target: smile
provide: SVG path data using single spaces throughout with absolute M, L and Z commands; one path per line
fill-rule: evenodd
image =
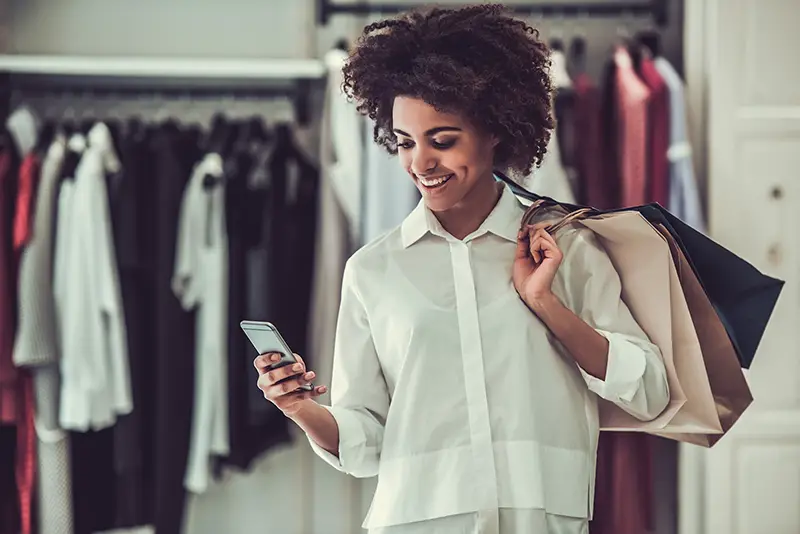
M 418 177 L 418 180 L 427 188 L 434 188 L 439 187 L 451 179 L 455 175 L 451 174 L 447 174 L 449 175 L 433 178 L 426 178 Z

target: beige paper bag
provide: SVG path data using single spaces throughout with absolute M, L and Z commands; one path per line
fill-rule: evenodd
M 716 443 L 733 425 L 753 401 L 751 391 L 741 368 L 736 352 L 724 326 L 720 320 L 684 254 L 673 237 L 663 225 L 657 224 L 656 228 L 665 238 L 669 244 L 682 286 L 702 349 L 706 372 L 715 402 L 716 409 L 722 432 L 705 434 L 689 433 L 658 433 L 664 437 L 709 447 Z
M 705 361 L 703 350 L 668 240 L 637 211 L 625 211 L 587 215 L 590 210 L 580 210 L 566 215 L 565 211 L 548 229 L 558 239 L 557 230 L 568 224 L 580 224 L 593 231 L 605 249 L 620 276 L 622 284 L 622 298 L 638 323 L 653 343 L 661 349 L 670 389 L 671 399 L 666 409 L 653 421 L 643 422 L 628 414 L 612 403 L 601 399 L 599 405 L 601 430 L 644 432 L 694 442 L 696 436 L 720 435 L 724 432 Z M 530 222 L 541 207 L 533 204 L 523 221 Z

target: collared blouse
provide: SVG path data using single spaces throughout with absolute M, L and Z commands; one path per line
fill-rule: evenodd
M 557 532 L 583 532 L 592 510 L 598 423 L 597 396 L 607 399 L 643 421 L 658 416 L 670 399 L 660 350 L 650 342 L 621 298 L 621 279 L 591 230 L 574 226 L 563 229 L 555 236 L 564 256 L 552 289 L 564 304 L 610 341 L 605 381 L 585 373 L 541 321 L 526 306 L 514 288 L 511 275 L 519 226 L 525 208 L 506 185 L 496 206 L 477 231 L 460 241 L 447 233 L 422 201 L 400 226 L 356 252 L 346 265 L 335 346 L 330 410 L 339 427 L 340 442 L 338 459 L 311 441 L 314 451 L 335 468 L 360 478 L 378 475 L 378 485 L 363 527 L 379 532 L 411 532 L 430 521 L 462 521 L 451 532 L 516 532 L 503 524 L 533 524 L 538 516 L 573 523 Z

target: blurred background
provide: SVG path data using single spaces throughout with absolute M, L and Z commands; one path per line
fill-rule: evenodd
M 371 144 L 371 129 L 338 91 L 342 60 L 366 23 L 418 4 L 385 0 L 380 5 L 347 0 L 0 0 L 0 112 L 5 126 L 0 141 L 0 423 L 0 532 L 57 534 L 106 532 L 343 534 L 359 532 L 376 482 L 347 478 L 315 458 L 304 438 L 259 396 L 251 361 L 256 354 L 237 325 L 243 319 L 273 321 L 324 383 L 329 384 L 332 341 L 343 263 L 358 246 L 399 223 L 417 202 L 416 192 L 396 163 Z M 711 449 L 634 435 L 629 449 L 607 452 L 621 471 L 598 476 L 598 500 L 641 517 L 634 534 L 788 534 L 800 532 L 800 369 L 797 356 L 800 303 L 794 290 L 800 259 L 795 203 L 800 192 L 800 73 L 795 56 L 799 46 L 800 0 L 506 1 L 552 46 L 558 128 L 544 165 L 522 180 L 541 193 L 603 207 L 623 206 L 614 171 L 598 171 L 609 150 L 626 159 L 626 145 L 609 146 L 615 127 L 614 53 L 623 48 L 638 71 L 655 66 L 661 114 L 642 117 L 641 130 L 661 140 L 641 179 L 680 175 L 680 191 L 653 199 L 787 285 L 748 378 L 756 401 L 731 432 Z

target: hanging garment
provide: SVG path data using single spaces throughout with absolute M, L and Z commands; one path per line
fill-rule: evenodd
M 618 90 L 617 89 L 617 68 L 615 60 L 612 56 L 606 63 L 602 78 L 601 101 L 600 109 L 601 147 L 601 157 L 602 163 L 600 170 L 603 188 L 610 208 L 620 207 L 622 203 L 622 185 L 620 147 L 621 132 Z
M 622 190 L 622 207 L 641 205 L 647 203 L 648 181 L 648 161 L 649 131 L 648 114 L 650 98 L 650 92 L 633 69 L 632 59 L 625 48 L 618 47 L 614 55 L 616 67 L 616 85 L 618 121 L 618 153 Z
M 670 113 L 669 90 L 663 78 L 657 69 L 652 59 L 645 57 L 641 60 L 640 70 L 642 79 L 650 92 L 647 123 L 648 127 L 648 158 L 647 175 L 649 190 L 646 200 L 659 203 L 666 208 L 669 201 L 669 166 L 667 155 L 669 148 L 669 129 Z
M 366 244 L 399 225 L 412 210 L 420 198 L 420 194 L 411 178 L 402 166 L 398 158 L 387 153 L 383 147 L 373 142 L 368 141 L 365 153 L 366 160 L 364 173 L 363 222 L 362 244 Z M 371 131 L 372 120 L 367 117 L 363 119 L 368 132 Z
M 277 128 L 278 140 L 269 162 L 271 184 L 268 202 L 271 218 L 269 239 L 272 245 L 273 255 L 283 259 L 274 266 L 270 292 L 272 296 L 270 317 L 273 317 L 284 338 L 293 350 L 302 355 L 309 366 L 313 369 L 315 356 L 306 350 L 307 329 L 314 260 L 314 235 L 316 228 L 316 208 L 318 204 L 319 172 L 295 143 L 291 129 L 285 124 Z
M 574 84 L 575 93 L 574 118 L 576 171 L 578 176 L 576 198 L 578 203 L 604 209 L 609 209 L 613 206 L 612 193 L 612 188 L 604 182 L 603 169 L 601 119 L 600 96 L 599 90 L 588 75 L 584 73 L 576 77 Z
M 342 177 L 337 160 L 349 157 L 346 149 L 340 156 L 336 148 L 342 139 L 353 139 L 358 147 L 362 146 L 363 123 L 359 118 L 355 123 L 349 122 L 350 115 L 342 111 L 335 113 L 334 106 L 341 110 L 344 105 L 341 101 L 344 97 L 340 91 L 340 85 L 334 83 L 336 76 L 329 72 L 329 82 L 326 88 L 326 97 L 321 119 L 319 203 L 316 209 L 317 219 L 316 236 L 307 347 L 315 362 L 313 368 L 320 384 L 330 384 L 335 332 L 345 262 L 360 241 L 355 237 L 361 234 L 363 220 L 359 218 L 358 228 L 353 230 L 352 217 L 348 216 L 353 200 L 357 198 L 359 212 L 363 207 L 362 191 L 364 187 L 363 171 L 358 173 L 358 192 L 351 197 L 337 184 Z M 335 72 L 341 72 L 340 59 L 334 66 Z M 363 165 L 363 155 L 358 161 L 360 170 Z M 321 400 L 327 399 L 327 392 Z
M 591 534 L 639 534 L 647 531 L 652 509 L 651 447 L 653 438 L 643 434 L 616 432 L 602 432 L 598 444 L 595 501 L 596 514 L 590 526 Z M 618 172 L 621 193 L 620 200 L 621 206 L 640 205 L 646 203 L 648 184 L 649 108 L 650 92 L 633 69 L 633 61 L 626 49 L 619 47 L 614 54 L 613 65 L 609 70 L 613 75 L 613 80 L 607 80 L 608 86 L 606 110 L 611 111 L 608 128 L 615 134 L 611 144 L 616 150 L 616 162 L 606 165 L 607 177 L 612 184 L 617 180 L 614 173 Z
M 73 183 L 62 185 L 61 196 L 65 194 L 64 187 L 72 186 L 64 205 L 59 201 L 59 222 L 54 280 L 54 289 L 59 317 L 59 344 L 62 352 L 61 365 L 62 374 L 60 420 L 62 428 L 79 431 L 98 430 L 112 426 L 118 415 L 130 413 L 132 405 L 125 322 L 108 203 L 106 173 L 119 171 L 120 166 L 108 128 L 99 122 L 89 131 L 86 149 L 76 170 Z M 62 232 L 62 221 L 67 229 Z
M 19 321 L 13 355 L 15 365 L 30 369 L 33 375 L 34 396 L 36 413 L 35 424 L 37 439 L 37 523 L 41 534 L 70 534 L 73 530 L 72 491 L 69 440 L 68 435 L 61 430 L 58 420 L 60 389 L 59 355 L 56 339 L 52 277 L 55 203 L 58 192 L 59 175 L 65 154 L 65 140 L 59 135 L 49 147 L 42 161 L 39 184 L 35 191 L 32 228 L 24 242 L 24 247 L 20 256 L 19 279 Z
M 153 216 L 155 191 L 154 158 L 144 137 L 133 135 L 120 140 L 121 172 L 108 176 L 108 189 L 116 256 L 119 272 L 127 335 L 133 405 L 132 412 L 119 418 L 113 432 L 113 470 L 115 482 L 116 506 L 114 523 L 115 527 L 130 527 L 151 523 L 153 519 L 151 496 L 153 488 L 153 455 L 152 438 L 155 432 L 155 360 L 155 326 L 152 319 L 155 308 L 154 261 L 157 238 L 157 219 Z
M 13 236 L 13 245 L 16 251 L 22 251 L 32 234 L 33 228 L 32 220 L 34 215 L 36 192 L 39 180 L 41 161 L 39 153 L 31 152 L 26 156 L 21 164 L 19 174 L 20 178 L 15 213 Z
M 270 319 L 279 311 L 281 304 L 275 297 L 275 273 L 280 272 L 272 259 L 281 257 L 271 238 L 274 231 L 282 228 L 282 221 L 277 220 L 271 206 L 271 189 L 272 177 L 269 163 L 272 159 L 273 145 L 265 145 L 261 150 L 247 179 L 248 189 L 247 199 L 240 205 L 249 206 L 248 247 L 246 253 L 246 284 L 245 311 L 231 316 L 231 328 L 236 328 L 230 335 L 240 347 L 240 358 L 234 363 L 239 367 L 236 376 L 242 385 L 239 392 L 238 406 L 231 404 L 231 463 L 247 469 L 254 458 L 263 451 L 278 444 L 290 442 L 290 422 L 276 406 L 264 400 L 262 392 L 251 385 L 254 377 L 252 363 L 256 353 L 241 331 L 238 318 Z M 237 448 L 234 444 L 234 424 L 241 436 L 238 441 L 243 444 L 241 454 L 235 454 Z M 312 206 L 312 213 L 316 214 L 316 206 Z M 234 395 L 235 389 L 231 389 L 229 395 Z M 310 352 L 306 343 L 306 351 Z
M 222 158 L 219 154 L 209 153 L 194 169 L 182 200 L 178 232 L 178 244 L 172 288 L 185 310 L 196 310 L 195 388 L 191 443 L 185 481 L 186 490 L 202 494 L 207 488 L 213 459 L 229 454 L 227 389 L 228 295 L 228 250 L 225 205 L 225 181 Z
M 14 148 L 6 145 L 0 152 L 0 353 L 0 424 L 15 424 L 17 419 L 17 371 L 13 363 L 13 347 L 15 332 L 15 315 L 16 298 L 14 258 L 12 235 L 17 184 Z
M 654 60 L 655 66 L 665 81 L 669 89 L 670 107 L 669 127 L 670 135 L 670 144 L 668 152 L 669 168 L 669 194 L 668 209 L 675 215 L 700 232 L 706 233 L 706 226 L 692 160 L 692 152 L 687 129 L 687 114 L 684 87 L 683 81 L 670 62 L 661 56 Z
M 29 534 L 32 530 L 32 503 L 34 491 L 36 458 L 35 449 L 34 410 L 34 400 L 32 376 L 29 370 L 22 369 L 18 370 L 17 390 L 17 469 L 16 475 L 20 504 L 21 534 Z M 33 194 L 38 179 L 39 155 L 33 151 L 25 156 L 19 170 L 19 177 L 13 228 L 13 262 L 18 267 L 23 248 L 31 233 L 32 222 Z M 14 279 L 14 289 L 19 290 L 18 279 Z M 18 327 L 18 310 L 15 310 L 16 323 Z
M 0 432 L 0 452 L 8 469 L 0 470 L 0 532 L 14 533 L 19 532 L 30 533 L 30 509 L 29 505 L 32 477 L 25 477 L 33 460 L 33 450 L 28 448 L 30 414 L 26 413 L 30 407 L 26 402 L 25 389 L 29 386 L 28 377 L 24 370 L 17 370 L 13 364 L 13 343 L 16 324 L 16 272 L 16 252 L 13 246 L 13 227 L 18 185 L 18 149 L 21 140 L 3 128 L 0 149 L 0 429 L 6 428 L 7 432 Z
M 191 431 L 195 385 L 194 381 L 195 356 L 194 313 L 186 312 L 172 290 L 172 280 L 174 272 L 180 209 L 184 192 L 193 167 L 202 155 L 190 134 L 181 132 L 175 123 L 168 123 L 156 131 L 150 141 L 154 160 L 154 183 L 151 214 L 156 226 L 154 269 L 155 291 L 155 306 L 152 321 L 155 342 L 154 367 L 156 419 L 154 462 L 155 483 L 151 502 L 154 507 L 156 533 L 167 534 L 183 532 L 186 492 L 184 486 Z
M 353 242 L 358 242 L 361 229 L 363 181 L 363 162 L 364 142 L 362 132 L 362 120 L 353 103 L 348 100 L 341 88 L 344 81 L 343 68 L 349 54 L 339 49 L 331 49 L 325 56 L 324 60 L 328 73 L 325 101 L 326 128 L 330 128 L 330 136 L 326 138 L 327 144 L 322 146 L 323 153 L 322 164 L 330 174 L 330 182 L 336 193 L 348 222 L 350 238 Z
M 599 431 L 596 394 L 619 405 L 642 419 L 653 419 L 668 403 L 665 369 L 657 348 L 649 342 L 620 299 L 620 280 L 611 262 L 590 234 L 576 229 L 559 234 L 564 260 L 553 288 L 564 302 L 609 340 L 609 361 L 605 382 L 579 368 L 520 299 L 509 278 L 523 209 L 506 185 L 495 208 L 476 232 L 459 241 L 449 235 L 422 201 L 400 227 L 352 255 L 346 271 L 336 342 L 330 411 L 337 422 L 341 438 L 338 458 L 311 442 L 316 453 L 335 468 L 358 477 L 380 477 L 365 528 L 380 529 L 475 511 L 496 533 L 500 508 L 520 509 L 520 515 L 543 512 L 587 520 L 591 517 L 595 445 Z
M 550 138 L 546 153 L 541 164 L 538 168 L 534 168 L 532 173 L 522 181 L 523 187 L 540 195 L 549 197 L 562 202 L 575 204 L 575 197 L 566 171 L 562 164 L 558 135 L 554 131 Z

